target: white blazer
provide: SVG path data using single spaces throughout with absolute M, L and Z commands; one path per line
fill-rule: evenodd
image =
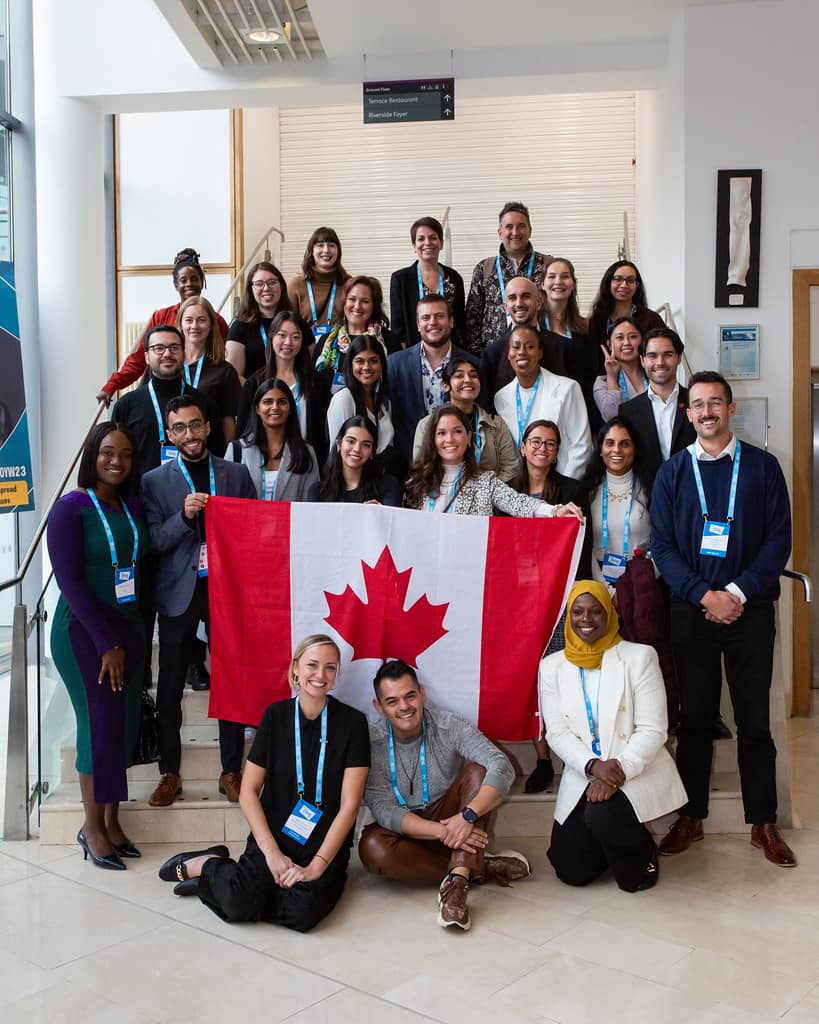
M 617 758 L 627 778 L 622 790 L 632 805 L 639 820 L 645 822 L 677 809 L 686 803 L 687 796 L 674 762 L 664 745 L 667 737 L 667 712 L 665 691 L 656 651 L 650 646 L 623 641 L 602 654 L 599 711 L 599 728 L 602 759 Z M 541 661 L 539 675 L 540 696 L 548 743 L 565 763 L 553 817 L 562 825 L 589 785 L 584 767 L 593 755 L 579 668 L 568 661 L 563 651 L 548 656 Z
M 538 391 L 527 419 L 527 423 L 539 419 L 546 419 L 557 423 L 561 433 L 561 442 L 556 467 L 558 472 L 566 476 L 577 479 L 582 476 L 593 449 L 586 407 L 579 384 L 572 379 L 554 374 L 541 367 Z M 507 424 L 516 442 L 518 435 L 516 392 L 517 381 L 513 380 L 497 392 L 494 399 L 497 412 Z

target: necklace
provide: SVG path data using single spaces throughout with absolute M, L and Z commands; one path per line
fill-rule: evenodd
M 408 781 L 410 797 L 414 794 L 414 778 L 420 762 L 421 743 L 419 737 L 418 747 L 411 773 L 408 771 L 401 755 L 400 744 L 396 744 L 396 752 L 399 764 Z

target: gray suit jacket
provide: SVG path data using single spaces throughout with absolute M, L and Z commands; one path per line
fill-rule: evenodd
M 147 473 L 142 480 L 140 494 L 144 505 L 152 546 L 159 555 L 154 597 L 156 609 L 160 615 L 177 616 L 185 612 L 191 603 L 197 579 L 199 545 L 200 539 L 196 524 L 189 526 L 183 515 L 184 500 L 191 491 L 175 459 Z M 213 457 L 217 496 L 223 496 L 256 499 L 257 493 L 246 467 Z
M 291 473 L 288 468 L 291 460 L 290 447 L 285 443 L 282 455 L 273 500 L 291 502 L 306 501 L 308 491 L 311 485 L 319 480 L 320 476 L 315 453 L 311 445 L 307 445 L 310 456 L 311 465 L 307 472 L 300 474 Z M 256 445 L 248 446 L 243 442 L 239 442 L 241 449 L 241 464 L 248 469 L 258 496 L 262 497 L 261 451 Z M 234 462 L 234 444 L 229 444 L 225 454 L 226 460 Z

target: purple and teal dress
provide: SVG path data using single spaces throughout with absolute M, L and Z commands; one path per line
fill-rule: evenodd
M 116 601 L 111 553 L 104 528 L 90 497 L 83 491 L 74 491 L 61 498 L 49 516 L 47 539 L 50 559 L 61 594 L 54 615 L 51 633 L 51 647 L 54 664 L 67 688 L 77 719 L 76 771 L 93 775 L 95 800 L 99 804 L 127 800 L 126 768 L 132 764 L 140 717 L 145 655 L 144 627 L 139 600 L 122 605 Z M 112 532 L 119 566 L 131 566 L 134 543 L 133 531 L 125 513 L 99 501 Z M 107 676 L 101 686 L 98 682 L 102 654 L 116 645 L 125 650 L 125 689 L 114 693 Z M 127 498 L 126 502 L 138 531 L 136 583 L 138 599 L 143 560 L 149 549 L 149 537 L 138 498 Z

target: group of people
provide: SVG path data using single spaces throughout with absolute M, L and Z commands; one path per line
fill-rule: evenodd
M 499 212 L 499 252 L 476 266 L 467 296 L 458 272 L 439 263 L 444 231 L 434 218 L 420 218 L 410 230 L 417 261 L 392 275 L 390 322 L 377 279 L 346 274 L 337 233 L 320 227 L 308 242 L 301 274 L 288 283 L 271 262 L 251 268 L 237 317 L 228 328 L 202 295 L 206 279 L 194 249 L 179 252 L 172 272 L 180 303 L 155 312 L 137 347 L 99 393 L 102 399 L 142 377 L 87 440 L 75 491 L 60 500 L 49 522 L 49 549 L 62 595 L 53 630 L 53 653 L 77 713 L 77 763 L 86 815 L 78 842 L 97 865 L 121 870 L 138 853 L 118 821 L 158 616 L 159 782 L 149 802 L 167 807 L 181 794 L 181 703 L 186 681 L 205 689 L 208 624 L 207 502 L 213 494 L 256 500 L 378 503 L 454 515 L 573 516 L 586 522 L 586 539 L 574 589 L 539 671 L 543 729 L 527 791 L 547 789 L 553 778 L 549 744 L 564 764 L 548 859 L 568 884 L 586 884 L 609 867 L 621 888 L 631 892 L 657 883 L 660 855 L 679 854 L 704 835 L 714 726 L 718 722 L 723 662 L 735 713 L 743 801 L 753 843 L 774 863 L 790 867 L 796 860 L 776 828 L 775 751 L 768 718 L 778 578 L 790 554 L 790 502 L 777 460 L 732 435 L 732 389 L 716 372 L 698 372 L 684 388 L 677 381 L 684 343 L 648 307 L 635 264 L 619 260 L 606 271 L 588 321 L 579 316 L 573 264 L 534 252 L 526 206 L 510 202 Z M 358 852 L 365 869 L 399 880 L 439 881 L 439 923 L 468 929 L 468 886 L 488 880 L 508 884 L 530 873 L 522 854 L 487 854 L 487 816 L 506 796 L 514 776 L 509 760 L 469 723 L 431 707 L 412 667 L 389 661 L 375 674 L 375 725 L 329 696 L 341 655 L 331 638 L 315 635 L 297 646 L 290 669 L 297 699 L 270 706 L 260 723 L 219 722 L 220 792 L 241 804 L 252 833 L 238 864 L 223 846 L 177 856 L 159 872 L 228 920 L 268 919 L 306 931 L 331 910 L 342 891 L 354 823 L 362 795 L 375 820 L 362 834 Z M 616 603 L 636 550 L 651 554 L 660 602 L 652 610 L 672 651 L 679 708 L 654 648 L 622 638 Z M 680 815 L 658 848 L 645 823 L 674 809 Z M 669 723 L 678 721 L 676 766 L 665 748 Z M 243 769 L 245 727 L 258 727 Z

